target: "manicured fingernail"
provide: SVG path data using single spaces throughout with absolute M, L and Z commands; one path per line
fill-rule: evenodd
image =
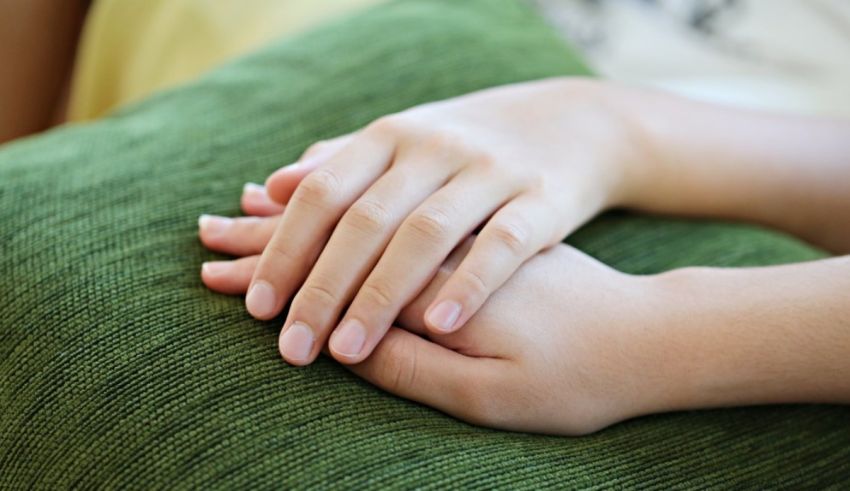
M 279 342 L 279 348 L 282 355 L 289 360 L 296 361 L 306 361 L 311 353 L 315 342 L 315 337 L 310 327 L 303 323 L 295 321 L 281 336 Z
M 229 218 L 204 214 L 199 217 L 198 225 L 200 229 L 211 235 L 218 235 L 226 231 L 228 227 L 232 224 L 232 220 Z
M 275 309 L 277 304 L 276 293 L 273 287 L 267 282 L 261 280 L 254 283 L 248 292 L 246 298 L 246 307 L 250 314 L 257 318 L 264 319 L 271 318 L 276 314 Z
M 366 338 L 366 333 L 364 328 L 357 320 L 349 319 L 342 324 L 335 333 L 332 339 L 332 349 L 337 353 L 351 357 L 359 355 L 364 346 Z
M 231 267 L 231 263 L 228 261 L 212 261 L 208 262 L 204 262 L 202 265 L 202 274 L 209 276 L 218 276 L 227 273 Z
M 243 187 L 243 194 L 259 197 L 263 197 L 265 194 L 265 189 L 262 185 L 250 182 L 247 182 Z
M 460 304 L 454 301 L 445 300 L 440 303 L 430 310 L 427 316 L 427 322 L 432 326 L 442 331 L 448 332 L 453 328 L 459 317 L 461 312 L 461 308 Z

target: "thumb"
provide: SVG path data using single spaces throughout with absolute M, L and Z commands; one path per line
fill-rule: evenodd
M 469 410 L 475 407 L 476 387 L 483 387 L 485 381 L 493 379 L 493 374 L 498 374 L 502 367 L 496 367 L 502 360 L 487 358 L 468 357 L 400 328 L 392 327 L 367 359 L 355 365 L 346 365 L 354 373 L 382 389 L 404 398 L 413 400 L 466 420 L 470 420 Z

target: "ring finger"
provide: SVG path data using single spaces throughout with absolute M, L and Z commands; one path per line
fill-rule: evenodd
M 342 321 L 331 337 L 330 350 L 337 360 L 346 363 L 357 363 L 366 358 L 404 307 L 423 289 L 452 250 L 496 209 L 517 192 L 516 183 L 508 179 L 494 179 L 473 168 L 455 177 L 408 216 L 357 293 Z
M 412 210 L 442 185 L 448 177 L 449 168 L 437 173 L 421 165 L 407 168 L 393 167 L 353 204 L 340 221 L 305 282 L 294 298 L 282 330 L 280 346 L 283 357 L 290 363 L 300 365 L 308 364 L 314 360 L 345 305 L 377 261 L 398 226 Z M 419 175 L 414 175 L 414 169 L 426 169 Z

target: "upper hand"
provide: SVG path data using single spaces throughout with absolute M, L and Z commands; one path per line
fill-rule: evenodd
M 312 147 L 297 165 L 281 169 L 266 181 L 269 194 L 286 207 L 252 277 L 245 303 L 251 315 L 266 320 L 278 314 L 289 299 L 293 299 L 281 335 L 282 354 L 288 362 L 301 365 L 311 363 L 329 338 L 330 353 L 342 363 L 358 363 L 370 354 L 404 306 L 421 292 L 450 252 L 475 229 L 481 228 L 471 250 L 423 313 L 427 327 L 434 333 L 449 333 L 463 325 L 527 258 L 558 242 L 603 208 L 617 203 L 631 140 L 627 124 L 604 103 L 604 94 L 596 82 L 555 80 L 512 85 L 418 107 L 380 119 L 355 134 Z

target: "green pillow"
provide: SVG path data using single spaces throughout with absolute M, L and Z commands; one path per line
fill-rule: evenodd
M 850 415 L 844 407 L 794 406 L 702 411 L 653 416 L 626 422 L 585 438 L 550 437 L 480 429 L 371 387 L 326 358 L 306 369 L 285 366 L 275 351 L 279 321 L 260 323 L 246 315 L 241 299 L 212 294 L 198 280 L 200 262 L 214 257 L 197 243 L 196 222 L 199 213 L 237 214 L 242 183 L 261 180 L 276 168 L 295 159 L 310 142 L 352 130 L 385 113 L 495 85 L 550 76 L 587 73 L 585 66 L 532 11 L 513 1 L 410 0 L 371 10 L 271 47 L 222 68 L 192 84 L 160 94 L 95 123 L 62 128 L 3 148 L 0 160 L 0 488 L 221 488 L 362 487 L 489 488 L 631 487 L 641 484 L 668 487 L 816 487 L 848 481 L 850 474 Z M 618 215 L 598 220 L 570 239 L 580 248 L 623 271 L 649 273 L 688 264 L 751 265 L 814 259 L 824 255 L 793 239 L 749 226 Z

